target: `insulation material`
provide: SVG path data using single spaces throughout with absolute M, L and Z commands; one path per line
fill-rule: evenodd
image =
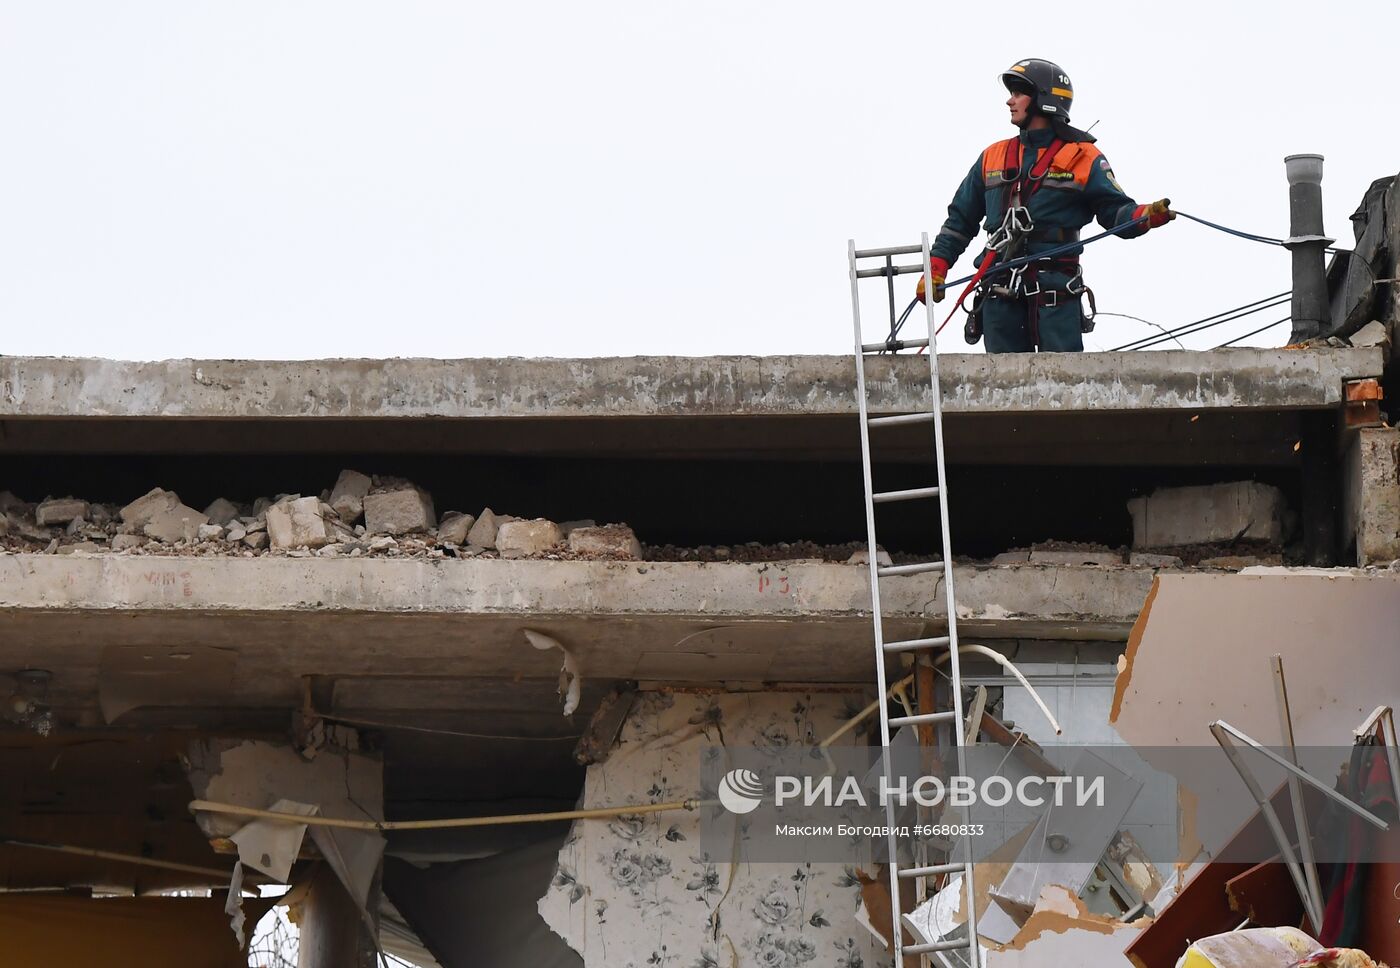
M 242 894 L 244 878 L 244 869 L 242 863 L 235 863 L 224 905 L 225 914 L 229 917 L 229 924 L 240 948 L 246 947 L 247 941 L 245 929 L 246 919 L 242 906 Z
M 576 657 L 557 640 L 550 636 L 527 629 L 523 633 L 529 643 L 538 650 L 545 651 L 556 648 L 563 654 L 563 662 L 560 673 L 559 692 L 564 701 L 563 715 L 570 716 L 577 710 L 580 700 L 582 681 Z
M 1178 963 L 1178 968 L 1273 968 L 1292 965 L 1319 948 L 1318 943 L 1303 932 L 1293 927 L 1274 927 L 1235 931 L 1201 939 L 1190 946 Z
M 580 953 L 587 968 L 617 968 L 624 965 L 757 966 L 860 968 L 889 961 L 879 944 L 856 919 L 862 889 L 854 869 L 838 864 L 737 864 L 699 854 L 700 819 L 697 813 L 674 812 L 576 823 L 560 851 L 554 877 L 538 908 L 546 923 Z M 843 696 L 782 693 L 709 696 L 652 692 L 639 697 L 607 762 L 588 767 L 582 808 L 683 799 L 700 787 L 701 749 L 712 746 L 785 748 L 798 743 L 814 744 L 840 727 L 850 714 Z
M 59 965 L 65 968 L 149 968 L 156 965 L 179 965 L 183 968 L 245 968 L 247 960 L 231 933 L 222 898 L 137 897 L 105 898 L 17 893 L 0 895 L 0 937 L 3 941 L 3 964 L 19 966 Z

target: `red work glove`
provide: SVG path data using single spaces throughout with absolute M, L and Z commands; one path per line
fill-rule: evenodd
M 930 262 L 932 273 L 932 280 L 934 287 L 933 300 L 936 304 L 944 298 L 944 292 L 941 287 L 945 282 L 950 266 L 945 260 L 937 257 L 931 257 Z M 926 276 L 921 276 L 916 289 L 916 296 L 919 302 L 926 302 L 926 288 L 928 280 Z
M 1134 218 L 1140 218 L 1147 215 L 1147 229 L 1160 227 L 1176 217 L 1176 213 L 1170 210 L 1170 199 L 1164 198 L 1146 205 L 1138 205 L 1134 211 Z

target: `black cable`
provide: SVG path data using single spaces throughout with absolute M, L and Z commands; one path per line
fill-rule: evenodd
M 1249 310 L 1238 312 L 1201 324 L 1194 324 L 1194 328 L 1183 328 L 1173 331 L 1174 335 L 1193 335 L 1222 324 L 1232 322 L 1264 309 L 1274 308 L 1289 302 L 1289 296 Z M 1135 347 L 1136 350 L 1147 349 L 1166 341 L 1165 338 L 1159 338 L 1149 342 Z
M 1243 315 L 1276 305 L 1278 300 L 1291 297 L 1291 291 L 1284 291 L 1206 317 L 1165 330 L 1161 335 L 1153 334 L 1128 342 L 1111 350 L 1115 352 L 1140 348 L 1144 345 L 1151 345 L 1175 336 L 1198 331 L 1196 327 L 1206 324 L 1215 325 L 1217 321 L 1229 321 L 1221 317 L 1238 318 L 1233 315 L 1238 313 Z
M 1252 241 L 1279 246 L 1286 246 L 1286 240 L 1256 234 L 1230 228 L 1178 210 L 1173 210 L 1177 215 L 1207 226 L 1222 232 Z M 1329 246 L 1326 251 L 1333 254 L 1352 251 Z
M 1282 318 L 1250 332 L 1244 334 L 1224 343 L 1220 344 L 1212 349 L 1217 349 L 1227 347 L 1232 345 L 1240 340 L 1248 338 L 1280 324 L 1291 321 L 1291 313 L 1290 316 Z

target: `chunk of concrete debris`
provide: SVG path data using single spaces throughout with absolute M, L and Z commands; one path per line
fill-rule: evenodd
M 1179 568 L 1183 566 L 1183 559 L 1177 556 L 1170 555 L 1139 552 L 1132 552 L 1129 557 L 1129 564 L 1136 567 L 1171 568 Z
M 486 549 L 495 549 L 499 525 L 507 521 L 517 519 L 504 515 L 497 515 L 488 507 L 483 510 L 469 530 L 468 537 L 468 543 L 473 546 Z
M 176 493 L 157 487 L 123 507 L 119 513 L 122 522 L 138 532 L 148 524 L 156 514 L 181 506 L 181 501 Z
M 254 550 L 262 550 L 268 547 L 269 541 L 269 537 L 267 531 L 249 532 L 243 539 L 243 544 Z
M 398 543 L 394 538 L 387 536 L 380 536 L 371 539 L 368 545 L 368 550 L 372 552 L 379 551 L 386 551 L 392 549 L 397 548 Z
M 567 537 L 569 549 L 574 553 L 638 560 L 642 558 L 642 548 L 633 530 L 625 524 L 611 524 L 603 526 L 582 526 L 573 528 Z
M 0 515 L 13 511 L 17 513 L 21 513 L 28 508 L 27 503 L 9 491 L 0 491 Z
M 266 513 L 267 532 L 272 550 L 287 550 L 301 548 L 320 548 L 331 540 L 323 517 L 319 498 L 312 496 L 283 502 L 270 506 Z
M 368 494 L 363 501 L 366 530 L 370 533 L 389 535 L 399 535 L 433 530 L 437 523 L 431 496 L 418 487 L 412 485 Z
M 173 506 L 159 511 L 152 515 L 142 529 L 147 536 L 169 544 L 183 540 L 194 540 L 201 525 L 208 523 L 208 519 L 202 512 L 177 502 Z
M 846 561 L 846 564 L 854 565 L 869 566 L 869 553 L 867 549 L 856 550 Z M 883 549 L 877 549 L 877 565 L 883 567 L 891 566 L 893 564 L 892 559 L 888 552 Z
M 558 546 L 563 540 L 558 525 L 546 519 L 541 518 L 530 520 L 508 521 L 501 524 L 496 535 L 496 547 L 503 557 L 512 558 L 542 553 Z
M 1028 559 L 1030 564 L 1062 566 L 1106 566 L 1120 565 L 1124 562 L 1121 554 L 1109 551 L 1052 550 L 1032 549 Z
M 104 549 L 92 541 L 85 541 L 59 547 L 56 553 L 62 555 L 75 554 L 92 554 L 97 553 Z
M 330 494 L 328 503 L 335 509 L 337 515 L 349 525 L 357 521 L 363 512 L 363 502 L 373 485 L 369 476 L 353 470 L 345 469 L 340 474 Z
M 247 529 L 240 523 L 234 523 L 228 529 L 225 535 L 225 539 L 231 542 L 240 542 L 247 536 Z
M 1389 342 L 1389 331 L 1385 324 L 1377 320 L 1372 320 L 1363 326 L 1355 333 L 1348 340 L 1353 347 L 1365 347 L 1382 345 Z
M 35 510 L 35 521 L 41 527 L 66 524 L 83 520 L 87 517 L 89 510 L 88 502 L 69 497 L 56 499 L 50 498 L 40 503 Z
M 135 548 L 140 547 L 146 543 L 146 539 L 140 535 L 132 534 L 117 534 L 112 537 L 110 546 L 113 551 L 123 551 Z
M 239 516 L 239 508 L 234 503 L 220 496 L 203 511 L 212 524 L 226 527 Z
M 562 522 L 558 525 L 564 538 L 568 539 L 574 530 L 581 528 L 591 528 L 597 526 L 596 521 L 592 519 L 582 519 Z
M 225 534 L 224 526 L 214 523 L 200 525 L 197 531 L 197 538 L 201 541 L 222 539 Z
M 474 516 L 455 511 L 451 511 L 444 514 L 438 526 L 438 542 L 460 545 L 466 544 L 470 530 L 474 525 L 476 520 Z
M 1241 481 L 1222 484 L 1160 489 L 1149 495 L 1130 499 L 1126 504 L 1133 523 L 1133 547 L 1137 549 L 1248 540 L 1283 543 L 1286 505 L 1282 492 L 1276 487 L 1253 481 Z

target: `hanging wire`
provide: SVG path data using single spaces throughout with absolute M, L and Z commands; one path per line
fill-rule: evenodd
M 1152 327 L 1160 331 L 1163 335 L 1170 336 L 1182 350 L 1187 349 L 1175 336 L 1172 332 L 1159 324 L 1130 314 L 1103 311 L 1099 311 L 1094 314 L 1094 318 L 1101 316 L 1107 316 L 1125 318 L 1139 322 Z

